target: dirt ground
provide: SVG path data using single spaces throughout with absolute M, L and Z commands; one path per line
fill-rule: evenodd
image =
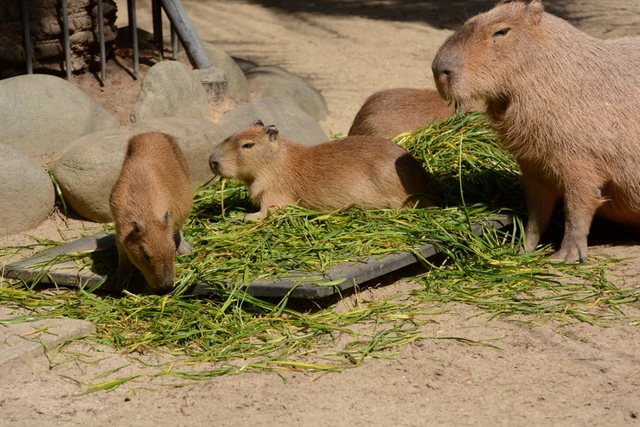
M 549 323 L 538 326 L 477 316 L 469 307 L 455 305 L 420 330 L 426 339 L 406 346 L 395 359 L 368 359 L 363 366 L 340 373 L 315 373 L 293 372 L 232 375 L 180 386 L 165 386 L 162 379 L 133 381 L 112 391 L 78 396 L 85 389 L 62 376 L 88 380 L 101 373 L 124 366 L 118 376 L 150 371 L 149 367 L 122 354 L 103 353 L 79 343 L 76 350 L 90 354 L 98 364 L 66 363 L 50 369 L 43 359 L 11 374 L 11 380 L 0 382 L 0 426 L 61 425 L 116 425 L 343 426 L 501 425 L 510 426 L 556 425 L 640 425 L 640 342 L 637 328 L 622 320 L 609 329 L 583 324 L 561 325 Z M 434 87 L 430 69 L 431 60 L 446 37 L 468 17 L 491 7 L 495 1 L 463 0 L 328 0 L 313 2 L 294 0 L 256 0 L 252 1 L 188 0 L 182 1 L 202 38 L 235 56 L 263 65 L 272 64 L 281 66 L 310 80 L 326 97 L 330 114 L 323 125 L 332 133 L 346 133 L 361 103 L 373 92 L 390 87 Z M 547 10 L 564 17 L 592 36 L 605 37 L 640 34 L 640 2 L 636 0 L 545 0 Z M 135 98 L 137 81 L 122 73 L 106 81 L 104 88 L 80 82 L 99 101 L 125 122 Z M 614 267 L 612 274 L 628 286 L 637 285 L 639 247 L 632 239 L 607 240 L 594 242 L 590 253 L 630 259 Z M 58 216 L 37 229 L 6 240 L 8 244 L 28 242 L 31 235 L 61 240 L 98 227 L 94 224 L 72 220 L 68 228 Z M 410 290 L 412 282 L 400 281 L 390 285 L 365 290 L 362 298 L 378 298 Z M 138 25 L 151 30 L 150 2 L 138 1 Z M 490 342 L 493 346 L 468 344 L 460 341 L 428 338 L 452 336 Z M 126 1 L 119 0 L 119 25 L 126 25 Z

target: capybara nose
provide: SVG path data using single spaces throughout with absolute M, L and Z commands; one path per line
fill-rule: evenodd
M 432 65 L 432 69 L 435 79 L 443 81 L 450 80 L 453 76 L 455 65 L 456 59 L 451 55 L 444 55 L 442 56 L 438 55 L 434 60 Z
M 448 69 L 444 69 L 434 74 L 436 81 L 440 86 L 447 87 L 451 81 L 453 77 L 453 73 L 452 71 Z
M 209 161 L 210 168 L 212 171 L 212 172 L 216 173 L 218 169 L 218 160 L 216 155 L 214 154 L 216 153 L 212 153 L 210 156 Z

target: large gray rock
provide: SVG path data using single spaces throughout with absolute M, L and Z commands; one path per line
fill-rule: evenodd
M 330 140 L 318 123 L 305 112 L 290 103 L 277 98 L 268 97 L 258 99 L 238 107 L 226 113 L 218 123 L 225 133 L 228 136 L 251 125 L 256 120 L 261 119 L 265 125 L 275 125 L 279 130 L 281 135 L 287 139 L 305 145 L 316 145 Z
M 37 227 L 52 212 L 55 202 L 55 191 L 50 177 L 40 164 L 22 153 L 0 144 L 0 237 L 21 232 Z
M 189 117 L 207 119 L 210 114 L 209 103 L 206 92 L 197 75 L 185 64 L 175 61 L 163 61 L 156 64 L 149 69 L 142 82 L 140 92 L 131 113 L 130 120 L 135 123 L 152 118 L 167 117 Z
M 250 60 L 243 58 L 232 56 L 233 59 L 240 68 L 245 73 L 251 69 L 259 66 L 258 64 Z
M 84 135 L 103 130 L 116 128 L 121 125 L 116 118 L 80 89 L 62 78 L 41 74 L 31 74 L 0 80 L 0 143 L 30 156 L 59 151 L 71 142 Z
M 249 86 L 242 69 L 240 67 L 233 58 L 223 51 L 208 43 L 203 44 L 213 65 L 223 71 L 226 77 L 227 83 L 227 95 L 236 101 L 245 102 L 250 100 L 250 95 Z
M 207 94 L 208 100 L 210 107 L 222 103 L 226 100 L 228 92 L 227 80 L 224 72 L 220 69 L 214 66 L 203 69 L 194 69 L 193 72 L 199 80 L 204 89 Z
M 216 124 L 207 120 L 188 118 L 165 118 L 141 122 L 130 131 L 120 130 L 99 132 L 79 139 L 60 157 L 52 163 L 51 170 L 58 183 L 68 205 L 84 218 L 99 222 L 111 222 L 112 218 L 109 209 L 108 200 L 111 189 L 118 177 L 125 155 L 127 142 L 135 134 L 154 131 L 166 133 L 175 136 L 189 164 L 191 184 L 194 188 L 201 182 L 212 176 L 208 163 L 209 154 L 225 137 L 224 133 Z
M 325 119 L 328 113 L 326 101 L 321 93 L 307 81 L 301 77 L 290 72 L 278 66 L 258 66 L 247 71 L 245 75 L 252 93 L 253 99 L 267 97 L 275 97 L 291 103 L 307 113 L 317 121 L 321 121 Z

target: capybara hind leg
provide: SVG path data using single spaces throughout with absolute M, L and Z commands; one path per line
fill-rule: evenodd
M 181 255 L 191 253 L 194 249 L 185 241 L 182 228 L 174 233 L 174 239 L 176 247 L 176 252 Z
M 588 261 L 587 255 L 588 247 L 587 240 L 592 220 L 598 207 L 602 203 L 598 192 L 594 187 L 588 188 L 573 189 L 566 192 L 564 205 L 565 215 L 565 229 L 563 238 L 560 249 L 550 258 L 563 260 L 566 262 L 584 262 Z
M 523 167 L 523 179 L 528 215 L 527 224 L 525 228 L 525 249 L 528 253 L 534 251 L 549 222 L 551 216 L 555 205 L 560 195 L 554 190 L 524 172 Z

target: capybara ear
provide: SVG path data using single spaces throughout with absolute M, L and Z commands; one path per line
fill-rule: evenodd
M 254 124 L 252 125 L 258 125 L 264 127 L 264 123 L 260 120 L 262 119 L 258 119 L 252 123 Z
M 162 220 L 164 224 L 164 225 L 168 226 L 169 225 L 170 215 L 168 210 L 164 215 Z
M 131 223 L 136 233 L 142 233 L 145 231 L 145 227 L 143 222 L 139 220 L 132 220 Z
M 544 7 L 541 0 L 532 0 L 527 6 L 528 13 L 531 20 L 534 24 L 538 24 L 542 17 L 544 11 Z
M 277 137 L 279 132 L 277 128 L 273 125 L 269 125 L 265 130 L 265 133 L 268 135 L 269 141 L 273 142 L 275 141 Z

